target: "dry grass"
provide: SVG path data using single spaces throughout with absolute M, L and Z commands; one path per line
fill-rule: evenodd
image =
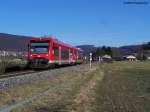
M 100 82 L 95 91 L 96 95 L 96 100 L 93 107 L 93 112 L 149 112 L 150 110 L 150 90 L 149 92 L 150 84 L 150 72 L 149 65 L 150 67 L 150 62 L 120 62 L 116 63 L 110 64 L 105 64 L 103 68 L 104 70 L 105 75 L 104 79 Z
M 98 68 L 93 71 L 95 72 L 92 72 L 93 77 L 86 83 L 82 86 L 81 87 L 78 93 L 79 94 L 76 94 L 74 99 L 73 102 L 72 106 L 68 107 L 71 109 L 68 111 L 73 112 L 88 112 L 92 109 L 90 108 L 95 100 L 95 94 L 94 90 L 98 82 L 102 80 L 104 76 L 104 73 Z
M 10 88 L 6 90 L 0 91 L 0 106 L 13 104 L 14 103 L 18 101 L 22 100 L 26 97 L 33 96 L 44 91 L 48 89 L 50 85 L 53 86 L 58 85 L 66 81 L 66 80 L 70 80 L 72 77 L 72 75 L 64 74 L 60 74 L 62 75 L 58 75 L 55 77 L 51 77 L 50 79 L 38 81 L 35 81 L 30 84 L 28 84 L 24 85 L 11 88 Z
M 66 80 L 66 83 L 64 83 L 58 87 L 58 88 L 51 92 L 49 94 L 38 99 L 29 103 L 23 107 L 22 108 L 18 108 L 13 111 L 18 112 L 30 112 L 34 111 L 39 112 L 49 112 L 49 111 L 53 112 L 68 111 L 72 110 L 73 107 L 74 109 L 74 105 L 73 105 L 75 97 L 76 94 L 81 91 L 81 86 L 82 86 L 89 83 L 88 82 L 92 79 L 93 79 L 93 72 L 96 72 L 94 71 L 96 70 L 85 73 L 82 73 L 75 76 L 68 80 Z

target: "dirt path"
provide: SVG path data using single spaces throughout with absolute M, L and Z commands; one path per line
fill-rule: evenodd
M 68 110 L 68 112 L 88 112 L 92 109 L 90 108 L 95 100 L 95 96 L 94 98 L 95 95 L 94 90 L 98 82 L 102 80 L 104 76 L 104 74 L 98 67 L 93 74 L 93 75 L 92 79 L 81 87 L 78 93 L 79 94 L 76 94 L 74 99 L 73 102 L 72 106 L 68 107 L 72 109 Z

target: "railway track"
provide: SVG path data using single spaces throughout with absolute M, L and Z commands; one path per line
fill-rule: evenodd
M 11 72 L 3 74 L 0 74 L 0 79 L 9 78 L 17 76 L 27 75 L 31 73 L 37 73 L 45 71 L 49 71 L 49 69 L 43 69 L 41 70 L 25 70 L 21 71 Z M 57 67 L 54 69 L 63 68 L 63 67 L 62 65 L 62 67 Z M 65 67 L 70 67 L 68 66 L 64 66 Z M 51 70 L 52 70 L 52 69 L 51 68 Z
M 0 74 L 0 79 L 9 78 L 13 77 L 18 76 L 26 75 L 32 73 L 37 73 L 45 71 L 49 71 L 50 69 L 42 69 L 40 70 L 28 70 L 16 71 L 2 74 Z M 53 69 L 65 68 L 66 67 L 72 67 L 70 66 L 59 66 L 61 67 L 51 68 L 51 71 Z
M 0 79 L 9 78 L 17 76 L 26 75 L 31 73 L 35 73 L 39 71 L 29 70 L 25 70 L 23 71 L 13 72 L 2 74 L 0 75 Z

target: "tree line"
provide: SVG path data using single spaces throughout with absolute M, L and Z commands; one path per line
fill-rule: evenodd
M 145 43 L 141 45 L 139 45 L 137 49 L 135 50 L 137 51 L 132 51 L 131 46 L 129 46 L 130 48 L 128 52 L 124 53 L 122 52 L 120 48 L 111 47 L 109 46 L 95 47 L 92 51 L 93 57 L 97 57 L 107 55 L 105 54 L 109 55 L 114 59 L 119 60 L 123 59 L 123 56 L 128 55 L 132 55 L 136 56 L 139 60 L 145 60 L 149 55 L 150 57 L 150 42 L 146 42 L 148 43 Z
M 103 46 L 102 47 L 98 47 L 93 49 L 92 51 L 93 57 L 95 57 L 102 56 L 106 54 L 112 56 L 112 52 L 111 47 Z

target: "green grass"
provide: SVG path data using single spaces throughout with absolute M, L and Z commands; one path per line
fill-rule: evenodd
M 93 106 L 93 111 L 96 112 L 149 112 L 150 110 L 150 62 L 114 62 L 116 63 L 108 64 L 104 64 L 103 68 L 104 72 L 104 78 L 99 84 L 95 90 L 96 94 L 96 98 L 95 102 Z

